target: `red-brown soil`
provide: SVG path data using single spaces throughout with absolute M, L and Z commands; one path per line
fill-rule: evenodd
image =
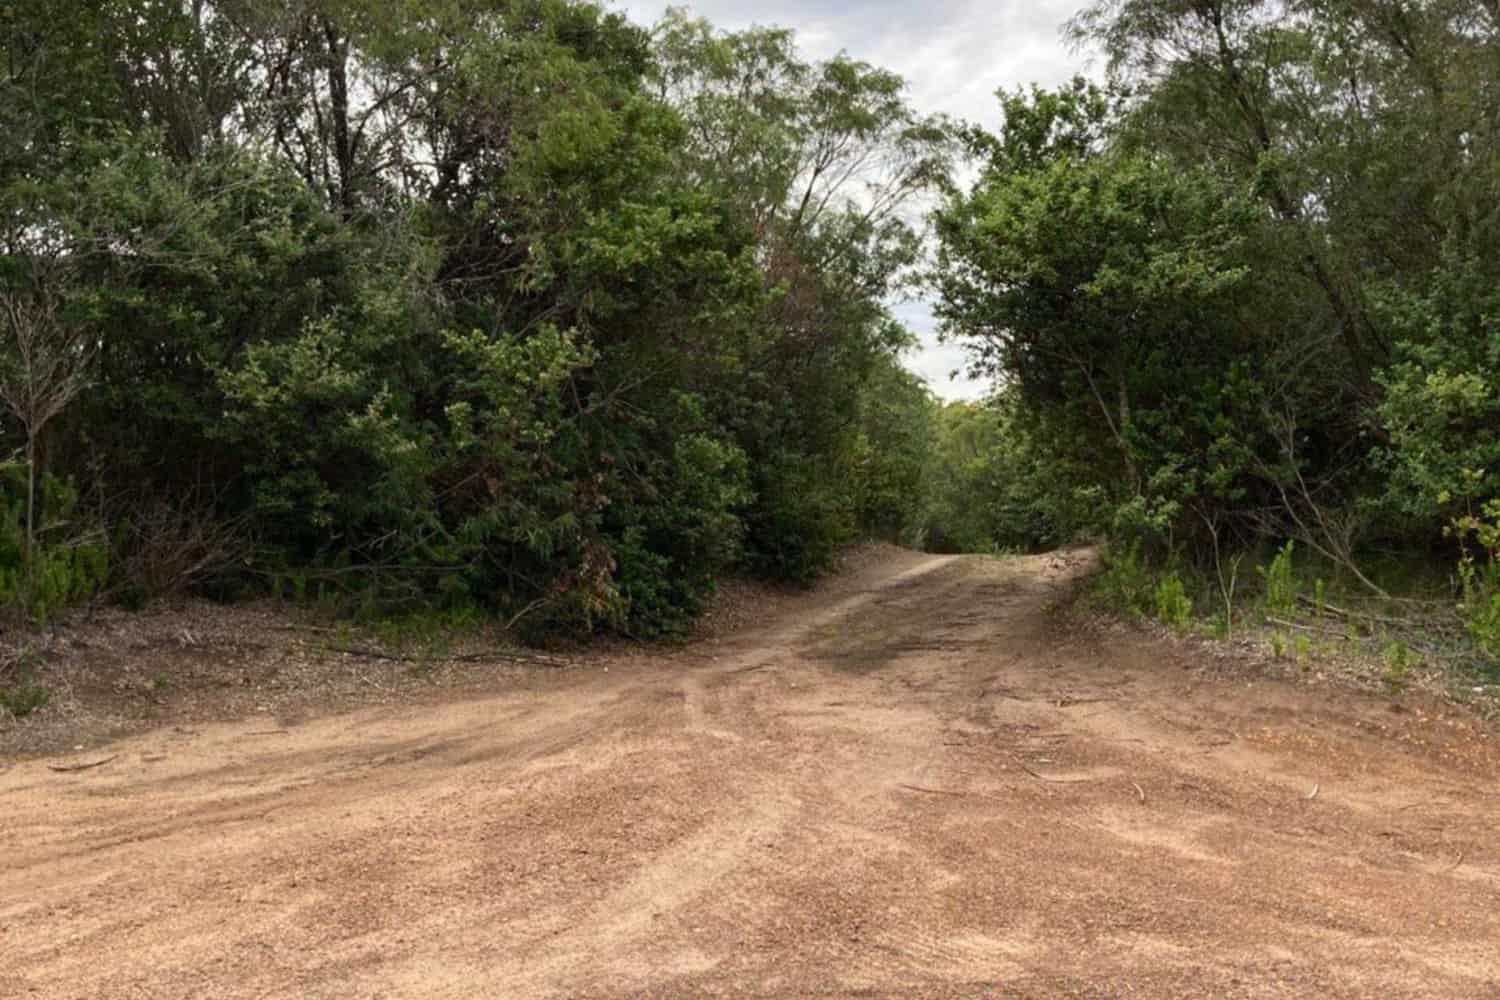
M 812 596 L 777 603 L 766 619 L 677 650 L 611 651 L 589 669 L 532 669 L 500 691 L 420 705 L 397 703 L 300 720 L 171 725 L 68 756 L 14 760 L 0 779 L 0 996 L 76 998 L 869 997 L 1500 997 L 1500 745 L 1492 728 L 1454 708 L 1392 712 L 1389 699 L 1294 686 L 1145 637 L 1096 634 L 1055 610 L 1089 559 L 1085 553 L 1031 558 L 936 557 L 889 551 Z

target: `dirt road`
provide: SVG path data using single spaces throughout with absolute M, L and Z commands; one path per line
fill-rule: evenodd
M 58 759 L 14 762 L 0 777 L 0 996 L 101 998 L 697 996 L 1500 997 L 1500 768 L 1495 735 L 1462 715 L 1445 717 L 1215 669 L 1151 640 L 1072 631 L 1051 611 L 1085 556 L 999 560 L 901 554 L 884 559 L 751 630 L 681 651 L 609 659 L 608 670 L 538 679 L 526 689 L 448 705 L 374 710 L 268 729 L 265 721 L 153 732 L 80 757 L 108 763 L 72 772 Z

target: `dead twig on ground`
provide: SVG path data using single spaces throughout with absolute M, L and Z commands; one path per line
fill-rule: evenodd
M 557 666 L 566 666 L 570 662 L 564 658 L 540 654 L 504 651 L 457 654 L 434 653 L 430 654 L 412 654 L 394 653 L 370 647 L 335 645 L 326 645 L 321 647 L 325 651 L 394 662 L 426 664 L 441 663 L 528 662 Z
M 378 691 L 384 695 L 390 696 L 395 694 L 394 689 L 379 684 L 364 674 L 359 674 L 357 679 Z
M 1265 622 L 1294 630 L 1313 632 L 1332 635 L 1346 639 L 1350 637 L 1342 630 L 1296 622 L 1270 616 L 1266 616 Z M 1412 650 L 1439 660 L 1450 660 L 1459 655 L 1452 651 L 1445 651 L 1438 648 L 1418 641 L 1407 635 L 1403 637 L 1404 644 Z M 1375 638 L 1371 636 L 1356 637 L 1355 641 Z M 1355 623 L 1358 619 L 1350 619 L 1351 623 Z
M 375 648 L 340 645 L 330 645 L 326 647 L 327 651 L 397 662 L 418 662 L 421 658 L 403 654 L 389 653 Z
M 902 783 L 898 783 L 897 787 L 911 791 L 929 794 L 957 797 L 965 797 L 966 793 L 962 792 L 933 788 Z
M 1267 616 L 1265 620 L 1268 623 L 1295 630 L 1313 632 L 1338 636 L 1342 638 L 1346 637 L 1343 630 L 1327 627 L 1295 622 L 1271 616 Z
M 1068 784 L 1085 783 L 1091 779 L 1079 778 L 1057 778 L 1044 775 L 1034 770 L 1018 755 L 1010 754 L 1021 769 L 1034 778 L 1043 782 Z
M 735 669 L 727 672 L 731 675 L 735 675 L 761 670 L 776 665 L 774 662 L 765 662 Z
M 55 772 L 63 772 L 67 773 L 87 770 L 99 767 L 112 761 L 118 758 L 119 754 L 117 754 L 95 761 L 86 763 L 70 765 L 48 765 L 49 769 Z
M 1417 617 L 1401 618 L 1364 611 L 1348 609 L 1324 602 L 1319 602 L 1305 595 L 1297 595 L 1299 603 L 1334 617 L 1361 622 L 1368 622 L 1412 629 L 1448 628 L 1456 630 L 1462 627 L 1461 622 L 1454 621 L 1446 622 L 1436 620 L 1438 616 L 1429 615 Z M 1392 598 L 1381 598 L 1388 601 Z

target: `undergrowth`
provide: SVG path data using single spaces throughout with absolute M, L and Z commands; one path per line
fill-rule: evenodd
M 1242 628 L 1275 659 L 1294 663 L 1305 671 L 1335 655 L 1368 664 L 1371 677 L 1392 694 L 1408 689 L 1415 675 L 1439 670 L 1450 694 L 1466 697 L 1500 678 L 1500 562 L 1472 558 L 1445 579 L 1434 567 L 1393 565 L 1372 560 L 1371 576 L 1386 592 L 1379 595 L 1334 564 L 1287 541 L 1277 546 L 1233 555 L 1234 562 L 1247 557 L 1257 570 L 1239 590 L 1224 585 L 1223 567 L 1202 566 L 1176 555 L 1150 555 L 1140 541 L 1107 546 L 1101 554 L 1101 568 L 1086 594 L 1092 605 L 1138 622 L 1151 618 L 1183 634 L 1193 633 L 1223 641 L 1240 636 Z M 1500 535 L 1484 534 L 1483 542 L 1500 541 Z
M 29 677 L 23 675 L 12 684 L 0 687 L 0 706 L 17 718 L 26 717 L 47 704 L 50 698 L 50 692 L 41 685 L 30 682 Z

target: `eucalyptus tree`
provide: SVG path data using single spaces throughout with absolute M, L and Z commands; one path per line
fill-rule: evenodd
M 769 297 L 758 322 L 748 329 L 742 353 L 748 392 L 726 416 L 752 461 L 754 487 L 764 501 L 749 513 L 751 542 L 760 563 L 776 571 L 805 576 L 817 570 L 856 526 L 858 506 L 852 489 L 862 391 L 876 372 L 891 370 L 910 336 L 889 318 L 887 307 L 919 259 L 921 202 L 944 185 L 955 153 L 954 126 L 941 117 L 921 114 L 910 105 L 900 76 L 842 55 L 817 64 L 801 58 L 786 30 L 759 28 L 727 33 L 673 11 L 656 28 L 652 77 L 659 94 L 683 117 L 688 133 L 679 158 L 684 171 L 723 198 L 754 237 L 754 259 Z M 913 420 L 924 411 L 913 402 Z

